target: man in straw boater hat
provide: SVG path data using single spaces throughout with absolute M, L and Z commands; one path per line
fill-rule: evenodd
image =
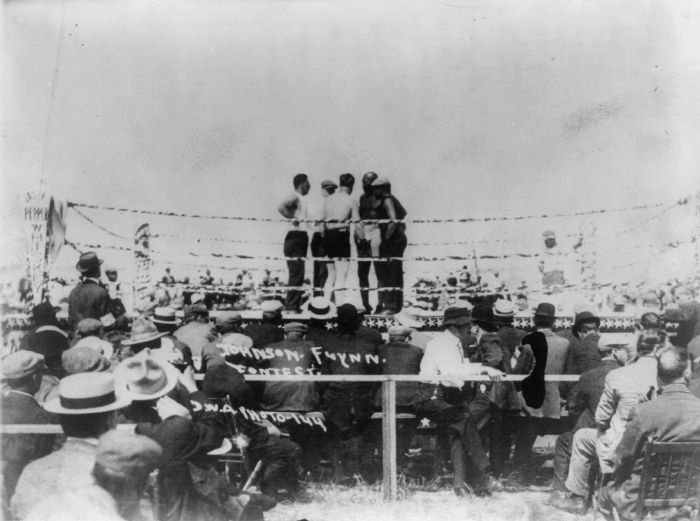
M 103 260 L 99 258 L 95 252 L 86 252 L 80 255 L 76 268 L 81 274 L 81 281 L 71 292 L 69 296 L 69 321 L 74 327 L 81 319 L 90 318 L 100 319 L 110 313 L 110 298 L 109 293 L 100 280 Z
M 448 380 L 440 380 L 431 385 L 423 384 L 416 400 L 416 411 L 448 429 L 451 457 L 454 472 L 453 483 L 455 494 L 462 496 L 468 495 L 470 490 L 480 495 L 503 490 L 503 485 L 491 475 L 490 464 L 474 420 L 468 409 L 465 382 L 459 376 L 482 374 L 489 376 L 492 381 L 498 381 L 503 373 L 494 368 L 472 363 L 466 356 L 461 339 L 467 336 L 471 326 L 470 312 L 467 307 L 451 307 L 444 310 L 443 332 L 435 337 L 427 346 L 421 362 L 420 374 L 428 380 L 432 377 L 442 375 L 455 375 Z
M 160 338 L 160 348 L 162 352 L 169 352 L 173 354 L 169 359 L 174 362 L 180 359 L 181 363 L 194 367 L 194 363 L 192 357 L 192 352 L 189 346 L 175 337 L 174 332 L 178 329 L 180 322 L 176 316 L 176 311 L 174 307 L 167 306 L 165 307 L 156 307 L 151 320 L 159 332 L 163 332 L 166 334 Z
M 30 521 L 51 521 L 59 518 L 63 521 L 82 521 L 86 520 L 113 521 L 137 521 L 141 519 L 139 504 L 147 487 L 150 474 L 159 464 L 163 450 L 157 443 L 143 436 L 113 430 L 106 433 L 99 438 L 92 475 L 94 479 L 94 485 L 48 496 L 32 509 L 25 520 Z
M 46 496 L 93 485 L 93 478 L 91 472 L 94 464 L 98 437 L 115 427 L 117 422 L 117 411 L 129 405 L 130 400 L 115 389 L 114 376 L 105 372 L 92 372 L 67 376 L 60 381 L 58 397 L 48 401 L 44 405 L 45 411 L 58 415 L 58 420 L 66 437 L 66 441 L 60 449 L 27 465 L 21 475 L 11 502 L 12 516 L 17 519 L 24 519 L 30 510 Z
M 314 343 L 318 346 L 323 346 L 327 338 L 332 332 L 333 326 L 332 322 L 336 317 L 337 308 L 330 300 L 325 297 L 314 297 L 305 303 L 304 308 L 304 314 L 308 316 L 306 339 Z
M 4 388 L 0 397 L 0 409 L 2 413 L 0 420 L 3 424 L 37 424 L 56 423 L 56 418 L 44 410 L 34 397 L 40 386 L 45 368 L 43 356 L 33 352 L 20 350 L 6 357 L 0 364 L 0 381 Z M 8 505 L 22 470 L 28 463 L 50 453 L 54 442 L 54 436 L 34 434 L 0 434 L 2 465 L 2 472 L 4 484 L 3 495 L 3 505 Z

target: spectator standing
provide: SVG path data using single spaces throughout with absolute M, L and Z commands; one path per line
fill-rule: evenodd
M 81 281 L 71 292 L 69 296 L 69 322 L 74 327 L 81 319 L 90 318 L 101 319 L 110 313 L 110 307 L 111 301 L 109 293 L 100 280 L 103 260 L 99 258 L 95 252 L 87 252 L 80 255 L 76 268 L 81 274 Z
M 307 230 L 307 225 L 301 221 L 306 220 L 308 216 L 306 197 L 310 189 L 310 184 L 306 174 L 300 173 L 293 178 L 294 193 L 284 199 L 278 208 L 279 213 L 285 218 L 290 220 L 289 229 L 284 241 L 284 255 L 291 258 L 286 261 L 289 272 L 288 287 L 302 287 L 305 273 L 305 258 L 307 254 L 309 240 Z M 288 312 L 299 313 L 303 291 L 288 289 L 285 308 Z

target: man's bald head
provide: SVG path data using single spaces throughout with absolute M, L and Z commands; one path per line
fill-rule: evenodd
M 662 385 L 668 385 L 674 383 L 685 383 L 688 379 L 690 371 L 688 354 L 686 349 L 675 347 L 677 346 L 669 346 L 660 351 L 658 355 L 658 379 Z
M 378 175 L 374 172 L 369 171 L 363 175 L 362 180 L 363 191 L 368 194 L 372 193 L 373 191 L 372 185 L 373 181 L 377 179 Z

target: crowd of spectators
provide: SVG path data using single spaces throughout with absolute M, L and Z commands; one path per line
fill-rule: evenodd
M 555 331 L 556 307 L 541 301 L 532 314 L 534 327 L 526 332 L 513 325 L 519 307 L 517 299 L 485 299 L 474 306 L 465 301 L 445 309 L 440 333 L 421 333 L 420 309 L 396 313 L 386 335 L 363 324 L 364 305 L 350 300 L 338 307 L 321 295 L 308 300 L 303 309 L 305 321 L 283 321 L 282 304 L 275 299 L 262 302 L 262 320 L 245 325 L 237 311 L 220 312 L 212 321 L 204 301 L 185 306 L 182 321 L 173 306 L 152 306 L 130 321 L 100 281 L 100 258 L 84 253 L 77 266 L 84 279 L 71 293 L 68 330 L 62 328 L 56 316 L 58 309 L 46 301 L 32 308 L 33 329 L 26 334 L 19 350 L 2 359 L 2 424 L 58 425 L 62 434 L 6 433 L 2 435 L 3 510 L 6 519 L 51 519 L 51 505 L 60 505 L 67 519 L 80 519 L 79 504 L 99 518 L 137 520 L 258 519 L 279 500 L 304 501 L 304 482 L 324 478 L 340 484 L 354 483 L 358 477 L 373 479 L 371 461 L 377 450 L 373 413 L 382 409 L 379 386 L 369 382 L 246 381 L 245 374 L 352 375 L 400 374 L 425 376 L 421 381 L 398 383 L 396 396 L 397 410 L 433 426 L 452 471 L 452 487 L 458 496 L 501 494 L 510 482 L 526 487 L 534 481 L 533 445 L 540 434 L 557 434 L 551 504 L 566 511 L 582 512 L 589 485 L 588 476 L 596 461 L 614 476 L 599 498 L 600 509 L 608 517 L 613 507 L 627 520 L 639 486 L 639 462 L 649 435 L 660 441 L 700 441 L 700 307 L 691 288 L 676 288 L 675 303 L 662 313 L 644 312 L 633 335 L 599 334 L 600 319 L 594 311 L 580 310 L 571 328 Z M 213 468 L 208 454 L 240 450 L 254 482 L 236 488 Z M 408 453 L 414 430 L 399 431 L 399 455 Z M 576 383 L 544 381 L 547 374 L 581 375 Z M 676 336 L 667 336 L 665 322 L 678 323 Z M 520 382 L 502 380 L 509 373 L 524 376 Z

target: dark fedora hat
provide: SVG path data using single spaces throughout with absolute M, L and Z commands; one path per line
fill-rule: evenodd
M 535 316 L 546 317 L 554 318 L 556 309 L 554 305 L 550 303 L 543 302 L 538 305 L 535 311 Z
M 99 258 L 95 252 L 90 251 L 81 254 L 78 261 L 76 265 L 76 269 L 82 273 L 85 273 L 91 270 L 99 267 L 103 262 L 103 260 Z
M 39 319 L 52 317 L 56 315 L 61 309 L 60 307 L 54 306 L 48 301 L 44 301 L 39 304 L 33 307 L 31 311 L 31 316 L 35 319 Z
M 579 327 L 581 324 L 589 322 L 595 322 L 598 327 L 600 326 L 600 318 L 595 315 L 591 312 L 587 311 L 582 311 L 582 312 L 575 314 L 574 327 Z
M 458 307 L 449 307 L 444 310 L 443 326 L 454 325 L 465 325 L 471 322 L 469 309 L 466 307 Z

